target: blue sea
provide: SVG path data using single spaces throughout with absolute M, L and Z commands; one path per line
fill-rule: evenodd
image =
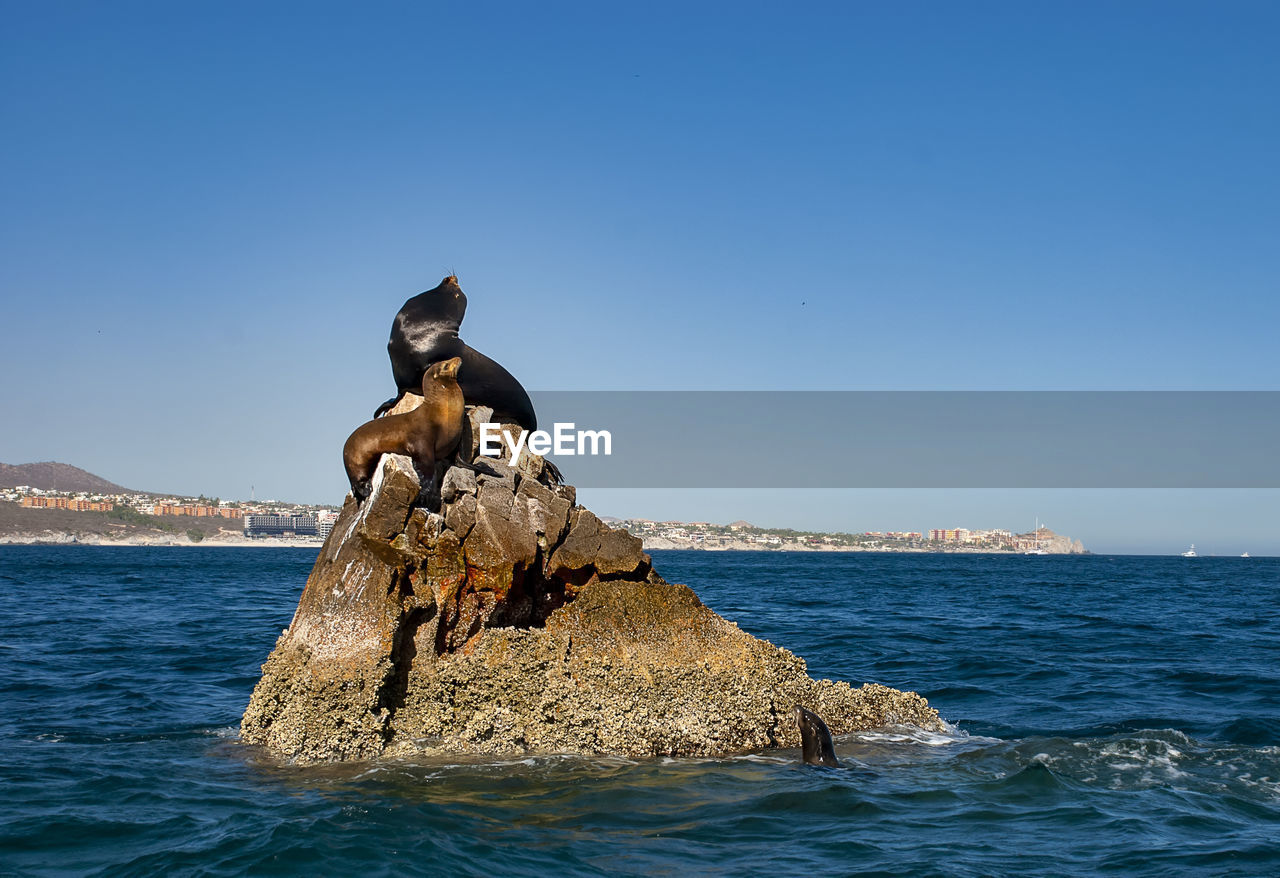
M 637 760 L 550 755 L 519 759 L 460 759 L 300 768 L 276 764 L 237 740 L 238 722 L 263 661 L 291 617 L 316 551 L 302 549 L 3 547 L 0 564 L 0 874 L 11 875 L 674 875 L 1065 875 L 1280 875 L 1280 559 L 654 552 L 655 566 L 668 580 L 688 583 L 713 608 L 751 632 L 804 656 L 814 676 L 881 683 L 922 692 L 952 726 L 947 735 L 894 728 L 836 739 L 843 769 L 804 767 L 793 750 L 728 758 Z

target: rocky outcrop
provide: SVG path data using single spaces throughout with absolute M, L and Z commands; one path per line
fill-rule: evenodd
M 468 409 L 469 425 L 456 460 L 438 476 L 438 488 L 423 497 L 423 479 L 407 457 L 384 455 L 365 504 L 349 498 L 310 575 L 291 625 L 280 635 L 242 720 L 242 739 L 300 763 L 429 750 L 487 753 L 564 752 L 646 755 L 716 755 L 800 743 L 786 712 L 798 702 L 820 713 L 835 734 L 896 722 L 941 729 L 937 715 L 920 696 L 877 686 L 812 680 L 800 658 L 742 631 L 703 605 L 688 587 L 666 583 L 654 570 L 637 537 L 609 527 L 577 503 L 574 488 L 556 483 L 543 460 L 525 451 L 516 462 L 478 457 L 478 428 L 492 413 Z
M 1080 540 L 1056 533 L 1046 527 L 1042 527 L 1035 531 L 1017 535 L 1025 546 L 1034 541 L 1035 547 L 1048 554 L 1086 554 L 1085 548 Z

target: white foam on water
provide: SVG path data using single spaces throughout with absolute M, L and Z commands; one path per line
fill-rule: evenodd
M 794 757 L 790 758 L 773 753 L 769 754 L 759 753 L 747 753 L 728 757 L 716 761 L 733 762 L 745 762 L 770 765 L 791 764 L 795 762 Z
M 1102 785 L 1114 789 L 1141 789 L 1164 786 L 1183 788 L 1196 785 L 1196 766 L 1210 764 L 1205 758 L 1204 748 L 1183 732 L 1171 729 L 1143 730 L 1107 738 L 1070 741 L 1070 746 L 1058 751 L 1038 750 L 1029 760 L 1043 765 L 1058 773 L 1085 783 Z
M 518 767 L 534 768 L 559 766 L 565 764 L 596 768 L 614 768 L 638 765 L 637 761 L 619 756 L 586 756 L 571 753 L 555 754 L 545 754 L 517 757 L 490 757 L 480 756 L 464 761 L 437 762 L 432 759 L 432 754 L 428 752 L 421 754 L 411 754 L 398 758 L 395 763 L 399 767 L 417 769 L 431 769 L 434 777 L 447 772 L 503 770 Z M 439 758 L 447 758 L 443 753 L 435 755 Z
M 1003 743 L 1001 739 L 982 736 L 973 736 L 956 726 L 944 721 L 945 731 L 941 732 L 931 731 L 912 726 L 892 726 L 880 729 L 839 736 L 839 740 L 849 740 L 873 743 L 910 743 L 933 747 L 942 747 L 960 743 Z

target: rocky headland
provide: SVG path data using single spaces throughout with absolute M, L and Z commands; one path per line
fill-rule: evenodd
M 308 579 L 291 625 L 279 636 L 241 722 L 242 740 L 299 763 L 427 752 L 510 753 L 563 752 L 595 754 L 711 756 L 799 744 L 787 712 L 798 702 L 821 714 L 836 734 L 896 723 L 941 730 L 942 722 L 921 696 L 880 686 L 811 679 L 800 657 L 748 634 L 704 606 L 690 588 L 663 581 L 635 536 L 607 526 L 577 502 L 575 489 L 558 483 L 542 459 L 524 450 L 515 463 L 478 456 L 478 426 L 493 416 L 487 409 L 469 408 L 461 447 L 455 458 L 439 469 L 439 491 L 423 492 L 434 480 L 401 455 L 383 456 L 368 499 L 360 505 L 350 496 Z

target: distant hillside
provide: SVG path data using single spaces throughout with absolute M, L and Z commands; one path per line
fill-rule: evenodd
M 187 544 L 208 539 L 211 543 L 243 540 L 241 521 L 216 518 L 153 516 L 119 508 L 110 512 L 82 512 L 57 509 L 25 508 L 14 502 L 0 502 L 0 545 L 9 544 L 123 543 L 130 540 L 147 542 Z
M 108 494 L 136 493 L 75 466 L 57 462 L 39 462 L 16 465 L 0 463 L 0 488 L 24 485 L 41 490 L 53 490 L 71 492 L 84 492 Z

